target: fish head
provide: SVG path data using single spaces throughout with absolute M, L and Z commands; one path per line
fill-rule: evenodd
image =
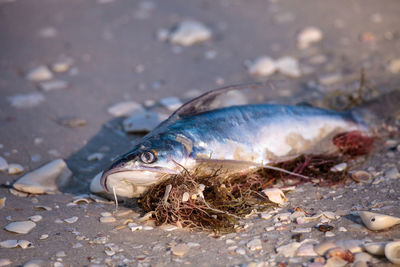
M 174 174 L 178 174 L 181 170 L 182 163 L 188 158 L 188 154 L 184 145 L 169 136 L 158 136 L 146 139 L 136 144 L 132 150 L 116 159 L 109 168 L 104 171 L 101 179 L 101 183 L 106 190 L 110 192 L 114 192 L 119 196 L 132 198 L 139 197 L 146 193 L 150 186 L 159 183 L 169 176 Z

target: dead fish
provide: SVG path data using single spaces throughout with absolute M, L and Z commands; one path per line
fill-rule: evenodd
M 220 168 L 247 169 L 291 159 L 304 154 L 323 154 L 336 152 L 337 148 L 332 141 L 334 136 L 341 133 L 353 131 L 360 131 L 368 135 L 370 130 L 363 120 L 359 112 L 339 112 L 308 106 L 296 106 L 269 104 L 245 105 L 217 108 L 213 108 L 213 101 L 219 96 L 232 90 L 240 89 L 244 86 L 234 86 L 211 91 L 185 104 L 176 111 L 165 121 L 137 142 L 129 152 L 121 156 L 107 169 L 103 173 L 101 182 L 105 189 L 123 197 L 141 197 L 151 186 L 160 182 L 170 175 L 180 173 L 183 169 L 192 170 L 201 164 L 213 166 Z

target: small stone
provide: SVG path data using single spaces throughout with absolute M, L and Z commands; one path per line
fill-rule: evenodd
M 50 236 L 47 234 L 42 234 L 39 238 L 40 240 L 44 240 L 48 238 Z
M 276 249 L 277 253 L 285 257 L 293 257 L 295 256 L 298 249 L 301 245 L 301 243 L 297 242 L 293 242 L 286 245 L 281 246 L 277 248 Z
M 29 80 L 36 82 L 40 82 L 50 80 L 53 78 L 53 75 L 46 65 L 42 65 L 33 69 L 27 73 L 26 78 Z
M 75 128 L 80 127 L 87 125 L 87 120 L 79 117 L 75 117 L 73 116 L 71 117 L 67 117 L 59 119 L 58 122 L 61 125 L 65 127 L 71 128 Z
M 385 171 L 385 177 L 389 179 L 395 179 L 400 178 L 400 175 L 399 170 L 395 167 L 393 167 Z
M 210 39 L 212 35 L 211 30 L 201 23 L 197 21 L 188 20 L 186 21 L 182 21 L 176 28 L 171 34 L 170 32 L 169 40 L 171 43 L 183 46 L 191 46 L 195 44 L 204 42 Z
M 133 101 L 123 101 L 125 102 L 120 102 L 113 105 L 108 108 L 107 111 L 109 114 L 115 117 L 128 116 L 133 115 L 138 112 L 143 112 L 144 110 L 141 104 L 138 103 Z
M 12 264 L 12 261 L 9 259 L 4 258 L 0 258 L 0 267 L 10 265 Z
M 40 215 L 32 215 L 34 216 L 30 216 L 29 219 L 30 220 L 34 222 L 38 222 L 42 220 L 44 218 Z
M 60 90 L 64 89 L 68 87 L 68 83 L 66 81 L 60 80 L 53 80 L 49 81 L 41 82 L 39 85 L 40 89 L 46 92 Z
M 347 229 L 344 227 L 339 227 L 338 231 L 343 232 L 347 232 Z
M 29 233 L 32 229 L 36 227 L 36 223 L 35 223 L 31 221 L 20 221 L 16 222 L 13 222 L 7 225 L 4 229 L 10 232 L 12 232 L 20 234 L 25 234 Z
M 338 73 L 334 73 L 332 74 L 327 74 L 323 76 L 319 77 L 319 83 L 326 86 L 334 84 L 340 82 L 342 79 L 342 74 Z
M 249 66 L 248 71 L 250 75 L 255 76 L 268 76 L 272 74 L 276 71 L 275 61 L 271 58 L 266 56 L 265 57 L 261 57 L 257 59 Z
M 103 159 L 104 155 L 103 153 L 95 152 L 97 153 L 90 154 L 87 158 L 88 161 L 99 161 Z
M 67 72 L 69 70 L 73 63 L 73 60 L 70 58 L 65 58 L 65 59 L 55 62 L 51 67 L 54 72 L 60 73 Z
M 17 180 L 13 185 L 14 188 L 20 191 L 33 194 L 43 194 L 47 193 L 49 194 L 58 192 L 60 188 L 61 188 L 68 184 L 72 176 L 72 172 L 71 172 L 63 159 L 56 159 L 56 160 L 49 162 L 35 170 L 26 174 Z
M 297 45 L 299 49 L 305 49 L 309 47 L 312 43 L 315 43 L 321 41 L 323 37 L 323 34 L 321 30 L 315 27 L 311 26 L 303 29 L 299 34 L 297 38 Z
M 301 72 L 298 61 L 295 58 L 291 57 L 283 57 L 277 60 L 276 60 L 275 64 L 278 70 L 278 71 L 287 76 L 292 77 L 299 77 L 301 76 Z
M 182 106 L 182 103 L 179 98 L 175 97 L 168 97 L 160 100 L 160 104 L 167 108 L 168 110 L 175 111 L 177 109 L 181 106 Z
M 24 170 L 23 166 L 19 164 L 15 164 L 13 163 L 8 165 L 8 174 L 14 175 L 22 173 Z
M 187 244 L 183 243 L 179 244 L 178 244 L 171 247 L 171 252 L 172 250 L 173 255 L 178 256 L 184 256 L 190 249 L 190 248 Z
M 111 216 L 103 216 L 105 217 L 100 217 L 100 222 L 103 223 L 111 223 L 116 221 L 116 218 Z
M 261 250 L 262 248 L 262 243 L 260 239 L 256 238 L 257 239 L 254 239 L 247 243 L 247 247 L 252 251 L 257 250 Z
M 45 98 L 41 93 L 31 93 L 29 94 L 19 94 L 9 97 L 8 99 L 12 106 L 16 108 L 29 108 L 37 106 L 46 99 Z
M 123 121 L 123 128 L 125 132 L 132 133 L 139 133 L 148 132 L 152 130 L 159 124 L 168 117 L 162 114 L 156 112 L 148 111 L 143 111 L 145 112 L 140 112 L 131 116 Z
M 66 219 L 64 219 L 64 222 L 71 224 L 77 222 L 79 218 L 76 216 L 71 217 Z
M 388 67 L 389 71 L 396 74 L 400 72 L 400 58 L 395 59 L 391 60 Z
M 8 164 L 6 160 L 2 157 L 0 155 L 0 171 L 7 171 L 8 169 Z

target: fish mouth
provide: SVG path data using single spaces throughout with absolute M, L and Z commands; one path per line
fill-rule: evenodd
M 139 197 L 143 195 L 148 189 L 152 185 L 153 185 L 162 180 L 162 177 L 169 175 L 178 174 L 178 172 L 167 168 L 161 167 L 140 167 L 136 166 L 135 168 L 120 167 L 116 167 L 104 172 L 101 178 L 101 183 L 105 190 L 109 192 L 115 191 L 117 195 L 125 197 Z

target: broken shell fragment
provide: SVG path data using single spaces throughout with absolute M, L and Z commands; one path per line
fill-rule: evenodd
M 270 201 L 281 205 L 285 202 L 287 201 L 287 199 L 282 191 L 283 190 L 281 190 L 277 188 L 267 188 L 262 191 L 268 198 Z
M 385 247 L 385 255 L 388 260 L 394 264 L 400 264 L 400 241 L 397 241 L 393 242 L 389 242 Z
M 355 172 L 351 174 L 352 179 L 357 182 L 366 183 L 370 182 L 372 176 L 371 175 L 371 174 L 365 171 L 355 171 Z
M 27 248 L 32 246 L 32 243 L 30 241 L 24 240 L 6 240 L 1 242 L 0 243 L 0 247 L 5 248 L 14 248 L 19 246 L 20 247 L 23 249 Z
M 354 262 L 354 254 L 350 251 L 349 250 L 338 247 L 337 247 L 328 251 L 328 258 L 335 257 L 337 257 L 344 260 L 348 262 Z
M 29 173 L 26 174 L 20 178 L 14 183 L 13 187 L 18 190 L 24 192 L 35 194 L 56 193 L 59 189 L 67 184 L 72 176 L 72 173 L 67 166 L 63 159 L 57 159 L 50 162 Z
M 373 255 L 380 256 L 386 255 L 385 254 L 385 245 L 388 243 L 386 242 L 372 242 L 374 243 L 370 243 L 364 244 L 364 249 L 369 253 Z
M 376 231 L 386 229 L 400 223 L 400 218 L 392 216 L 376 213 L 374 213 L 366 211 L 360 211 L 359 214 L 364 224 L 368 229 Z
M 36 225 L 34 222 L 30 221 L 21 221 L 17 222 L 13 222 L 7 225 L 4 229 L 10 232 L 12 232 L 20 234 L 26 234 L 30 232 Z

